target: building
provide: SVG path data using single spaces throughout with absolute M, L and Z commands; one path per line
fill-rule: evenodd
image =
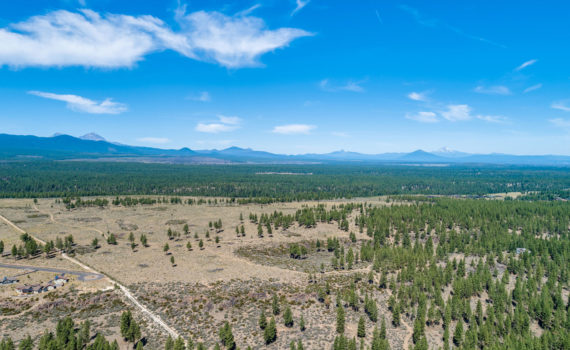
M 0 284 L 6 285 L 7 284 L 13 284 L 19 282 L 19 280 L 18 279 L 14 279 L 9 277 L 4 277 L 3 280 L 0 281 Z

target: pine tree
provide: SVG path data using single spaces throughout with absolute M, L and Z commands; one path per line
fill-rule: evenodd
M 265 313 L 264 309 L 263 311 L 262 309 L 258 323 L 260 328 L 263 330 L 267 327 L 267 321 Z
M 284 319 L 284 325 L 287 327 L 292 327 L 294 323 L 293 319 L 292 312 L 289 306 L 287 306 L 283 315 Z
M 357 334 L 358 337 L 360 338 L 364 338 L 366 335 L 365 326 L 365 322 L 364 317 L 360 316 L 358 323 Z
M 273 295 L 272 304 L 272 309 L 273 315 L 279 315 L 280 313 L 280 308 L 278 299 L 276 295 Z
M 338 305 L 337 310 L 336 329 L 337 333 L 342 334 L 344 333 L 345 327 L 345 312 L 343 307 Z
M 276 325 L 274 317 L 273 316 L 264 331 L 264 339 L 266 344 L 268 344 L 272 343 L 276 340 L 277 336 Z
M 165 346 L 165 350 L 174 350 L 174 341 L 170 335 L 169 335 L 166 341 Z
M 400 311 L 399 306 L 400 305 L 396 304 L 393 309 L 392 312 L 393 313 L 392 320 L 393 325 L 397 327 L 398 326 L 400 325 Z
M 120 330 L 121 336 L 125 339 L 129 338 L 129 334 L 130 326 L 132 322 L 132 315 L 130 311 L 126 311 L 121 314 L 120 323 Z
M 185 345 L 184 340 L 182 337 L 178 337 L 175 341 L 173 346 L 173 350 L 186 350 L 186 346 Z
M 230 324 L 226 321 L 222 327 L 219 332 L 220 339 L 223 345 L 229 350 L 233 350 L 237 347 L 235 343 L 234 338 Z
M 137 343 L 136 350 L 143 350 L 143 345 L 142 341 L 140 341 Z
M 454 344 L 459 347 L 461 345 L 463 334 L 463 322 L 460 318 L 459 321 L 458 321 L 454 332 L 453 339 Z
M 306 329 L 305 321 L 303 316 L 302 314 L 299 322 L 299 326 L 301 331 L 305 331 Z
M 33 350 L 33 341 L 30 335 L 27 336 L 27 337 L 22 340 L 21 340 L 19 345 L 18 350 Z M 4 350 L 4 348 L 1 349 Z

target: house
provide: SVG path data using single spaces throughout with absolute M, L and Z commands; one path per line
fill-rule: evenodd
M 32 287 L 31 285 L 31 290 L 32 294 L 39 294 L 43 292 L 44 292 L 45 288 L 43 285 L 33 285 Z
M 54 280 L 53 283 L 54 283 L 58 286 L 61 286 L 68 282 L 69 282 L 69 278 L 65 277 L 65 274 L 61 274 L 63 275 L 56 275 Z
M 4 277 L 4 279 L 0 281 L 0 284 L 6 285 L 9 284 L 13 284 L 19 282 L 19 281 L 20 280 L 7 277 Z
M 32 288 L 32 286 L 20 286 L 16 288 L 17 293 L 20 295 L 28 295 L 33 293 Z

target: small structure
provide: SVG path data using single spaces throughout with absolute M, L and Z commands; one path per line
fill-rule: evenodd
M 61 286 L 68 282 L 69 282 L 69 278 L 65 277 L 65 274 L 61 274 L 63 275 L 56 275 L 53 281 L 53 283 L 57 286 Z
M 65 283 L 69 282 L 69 278 L 67 278 L 64 274 L 60 275 L 56 275 L 54 280 L 48 282 L 44 284 L 30 285 L 20 286 L 15 289 L 19 295 L 24 295 L 39 294 L 44 292 L 48 292 L 54 290 L 59 287 L 63 286 Z
M 19 280 L 17 279 L 12 278 L 8 277 L 4 277 L 3 280 L 0 281 L 0 284 L 6 285 L 9 284 L 13 284 L 19 282 Z
M 530 251 L 525 248 L 516 248 L 516 253 L 517 255 L 527 252 L 531 253 L 530 252 Z

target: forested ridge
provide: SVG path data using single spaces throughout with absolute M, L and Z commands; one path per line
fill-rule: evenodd
M 380 195 L 407 194 L 437 194 L 442 195 L 461 194 L 478 195 L 490 193 L 539 191 L 552 193 L 556 197 L 562 190 L 570 188 L 570 168 L 558 168 L 501 166 L 462 166 L 432 167 L 381 165 L 376 166 L 356 165 L 200 165 L 196 166 L 161 164 L 77 162 L 61 162 L 38 161 L 34 162 L 0 162 L 0 197 L 55 197 L 105 195 L 173 195 L 216 196 L 287 201 L 296 200 L 343 198 Z

